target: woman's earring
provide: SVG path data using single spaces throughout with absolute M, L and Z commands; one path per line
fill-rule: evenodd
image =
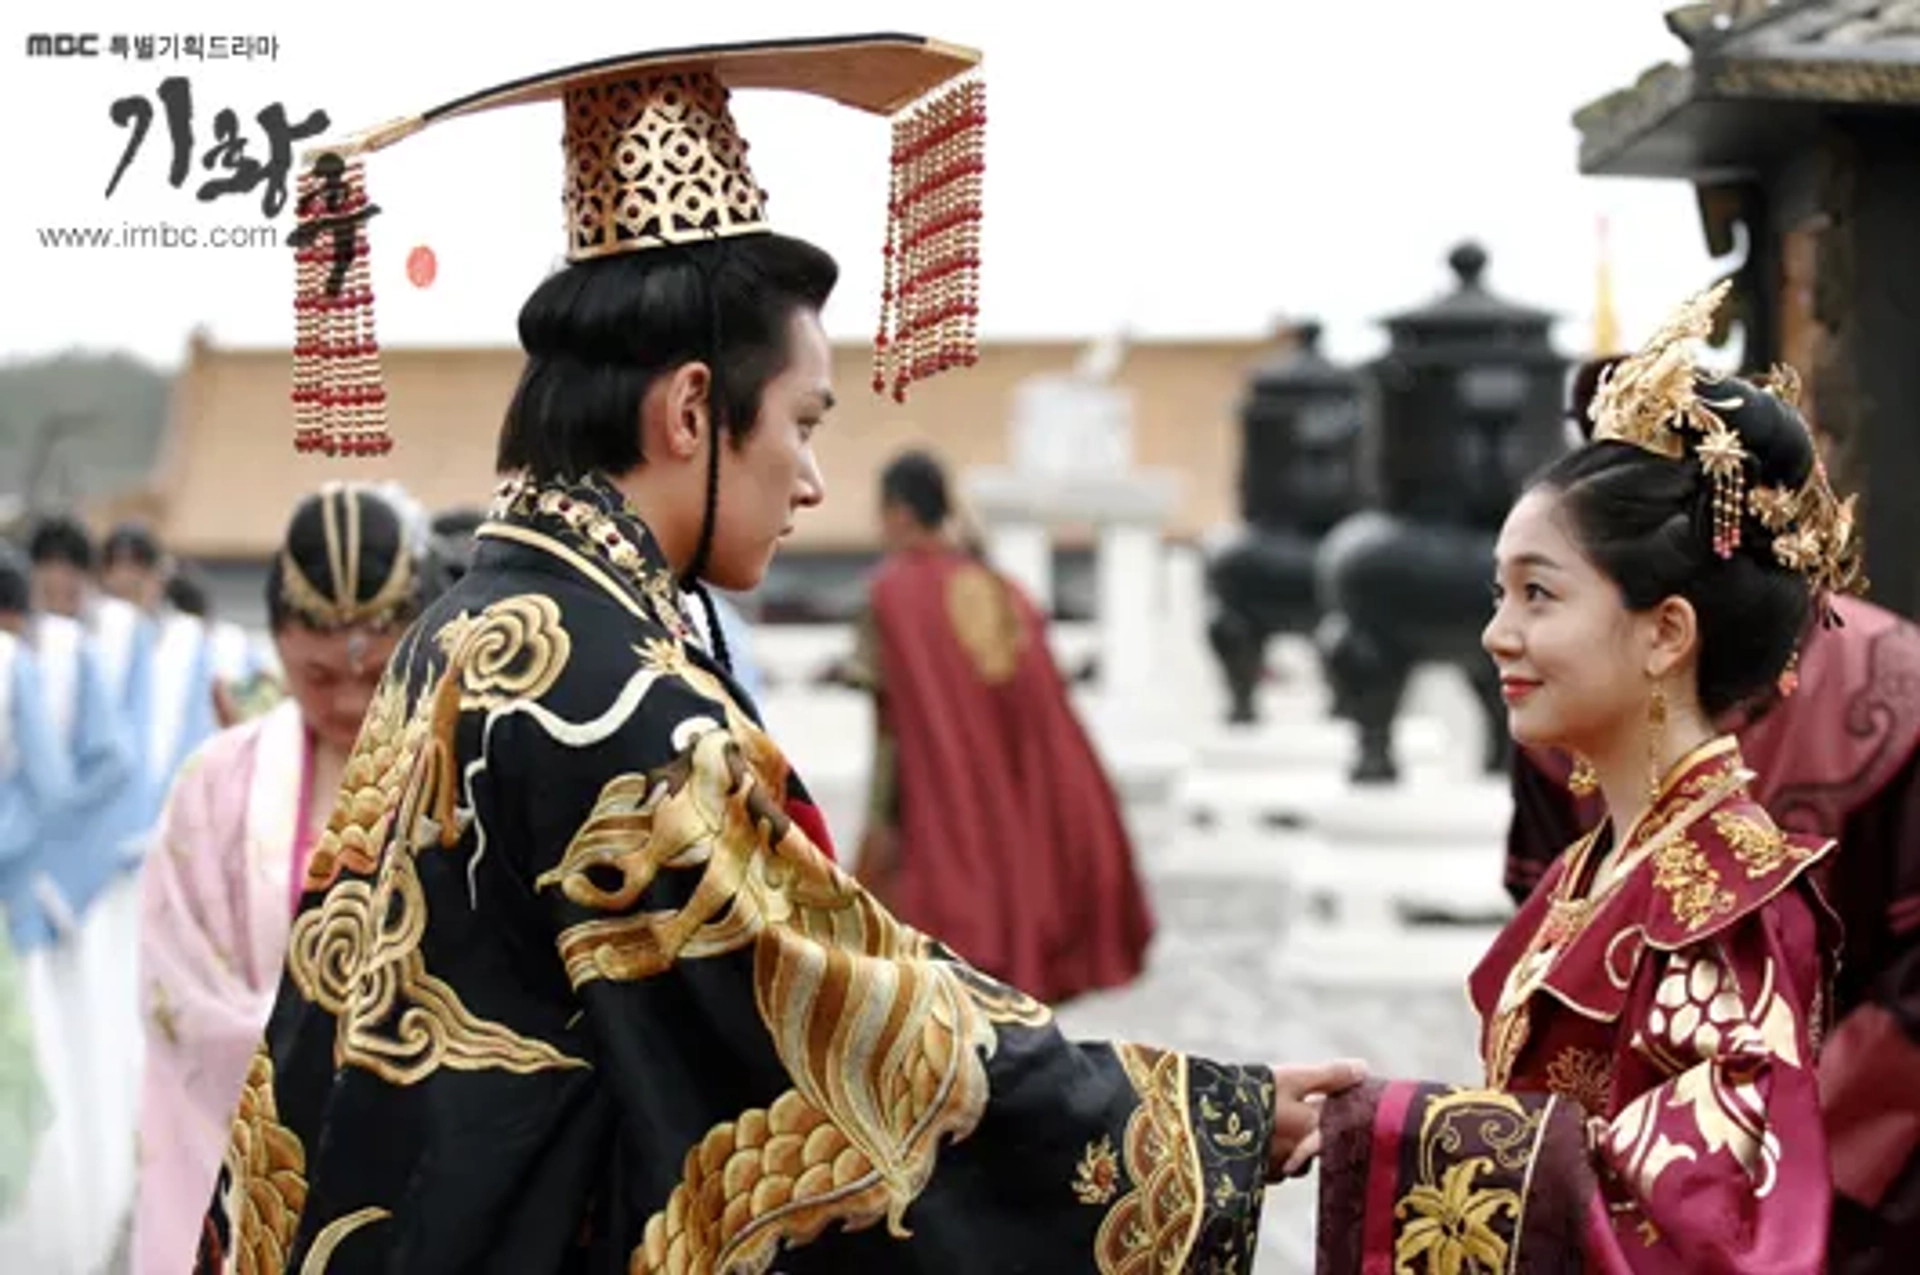
M 1599 782 L 1597 773 L 1590 760 L 1583 756 L 1575 755 L 1573 768 L 1567 781 L 1568 788 L 1573 795 L 1583 798 L 1592 795 L 1598 788 Z
M 1663 685 L 1657 679 L 1653 685 L 1648 707 L 1649 802 L 1656 801 L 1660 793 L 1663 776 L 1661 761 L 1667 717 L 1667 703 Z

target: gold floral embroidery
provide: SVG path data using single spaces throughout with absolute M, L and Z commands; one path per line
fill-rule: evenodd
M 1639 1199 L 1650 1198 L 1657 1182 L 1672 1164 L 1694 1161 L 1698 1157 L 1694 1148 L 1673 1141 L 1660 1127 L 1659 1103 L 1667 1094 L 1662 1087 L 1650 1090 L 1623 1108 L 1607 1127 L 1604 1136 L 1608 1165 L 1625 1180 Z
M 1696 798 L 1724 785 L 1743 778 L 1744 764 L 1739 755 L 1735 753 L 1687 778 L 1677 789 L 1681 796 L 1688 798 Z
M 1541 925 L 1539 941 L 1542 946 L 1558 949 L 1568 945 L 1584 931 L 1594 911 L 1592 902 L 1584 898 L 1575 899 L 1555 897 L 1550 900 L 1548 913 Z
M 1446 1167 L 1440 1186 L 1418 1185 L 1395 1205 L 1396 1219 L 1414 1218 L 1400 1229 L 1395 1241 L 1395 1270 L 1416 1275 L 1415 1260 L 1425 1259 L 1420 1270 L 1433 1275 L 1456 1275 L 1460 1272 L 1497 1272 L 1506 1270 L 1507 1241 L 1492 1225 L 1501 1212 L 1517 1220 L 1520 1204 L 1518 1194 L 1510 1189 L 1475 1188 L 1475 1180 L 1493 1166 L 1489 1157 L 1475 1157 Z
M 1654 885 L 1666 893 L 1668 904 L 1675 918 L 1691 932 L 1700 930 L 1716 918 L 1731 912 L 1736 900 L 1732 892 L 1722 887 L 1719 874 L 1692 839 L 1676 837 L 1653 853 Z
M 587 1065 L 558 1049 L 471 1014 L 452 987 L 428 972 L 420 947 L 429 919 L 415 859 L 420 840 L 418 806 L 435 754 L 427 754 L 429 707 L 427 702 L 403 719 L 390 706 L 365 730 L 349 769 L 355 762 L 379 760 L 385 769 L 369 774 L 363 769 L 361 793 L 385 803 L 377 814 L 344 799 L 334 825 L 359 835 L 337 844 L 350 850 L 320 904 L 296 919 L 289 942 L 287 971 L 303 996 L 336 1017 L 335 1063 L 362 1067 L 396 1085 L 414 1085 L 443 1067 L 469 1071 L 498 1069 L 520 1074 Z M 357 868 L 367 847 L 388 843 L 372 866 L 378 867 L 375 881 L 336 878 L 348 858 Z M 444 838 L 446 829 L 429 829 L 429 836 Z
M 272 1060 L 263 1045 L 254 1053 L 241 1091 L 224 1160 L 222 1208 L 232 1227 L 226 1268 L 238 1275 L 281 1275 L 285 1270 L 307 1195 L 305 1155 L 298 1138 L 278 1121 Z
M 1127 1179 L 1134 1187 L 1108 1211 L 1095 1237 L 1094 1254 L 1099 1275 L 1138 1275 L 1184 1268 L 1197 1214 L 1202 1207 L 1204 1185 L 1199 1176 L 1193 1134 L 1187 1123 L 1187 1058 L 1132 1044 L 1115 1047 L 1141 1099 L 1124 1130 L 1122 1152 Z
M 1548 1063 L 1546 1075 L 1547 1088 L 1577 1102 L 1589 1112 L 1604 1115 L 1607 1111 L 1611 1085 L 1611 1070 L 1608 1058 L 1600 1051 L 1569 1046 L 1560 1050 Z
M 1744 866 L 1750 879 L 1756 879 L 1770 875 L 1789 862 L 1799 863 L 1809 857 L 1809 852 L 1792 843 L 1785 834 L 1769 821 L 1764 822 L 1730 811 L 1716 811 L 1711 817 L 1714 828 L 1728 843 L 1736 860 Z
M 1489 1090 L 1461 1090 L 1429 1101 L 1421 1118 L 1416 1184 L 1395 1204 L 1394 1217 L 1405 1224 L 1395 1230 L 1395 1270 L 1400 1275 L 1456 1275 L 1461 1272 L 1502 1272 L 1521 1214 L 1521 1195 L 1512 1188 L 1477 1184 L 1481 1176 L 1499 1170 L 1511 1178 L 1525 1171 L 1542 1134 L 1547 1107 L 1530 1111 L 1512 1095 Z M 1462 1128 L 1471 1128 L 1471 1137 L 1492 1154 L 1459 1159 L 1440 1167 L 1443 1160 L 1458 1152 L 1467 1140 Z M 1509 1225 L 1498 1225 L 1503 1215 Z
M 1199 1113 L 1207 1127 L 1210 1141 L 1224 1150 L 1243 1153 L 1251 1149 L 1260 1135 L 1258 1130 L 1246 1126 L 1238 1109 L 1222 1111 L 1210 1096 L 1203 1095 L 1198 1103 Z
M 1108 1136 L 1104 1135 L 1097 1140 L 1088 1144 L 1077 1167 L 1072 1189 L 1077 1199 L 1082 1203 L 1092 1205 L 1105 1205 L 1110 1203 L 1118 1192 L 1120 1170 L 1116 1153 Z
M 1770 1064 L 1801 1065 L 1794 1007 L 1777 990 L 1775 965 L 1768 959 L 1751 1005 L 1743 999 L 1737 980 L 1718 953 L 1710 949 L 1676 952 L 1659 981 L 1643 1035 L 1634 1042 L 1642 1054 L 1674 1074 L 1665 1084 L 1647 1093 L 1624 1109 L 1609 1135 L 1609 1147 L 1642 1198 L 1649 1196 L 1668 1166 L 1697 1159 L 1702 1147 L 1708 1155 L 1726 1149 L 1745 1169 L 1764 1198 L 1775 1180 L 1782 1147 L 1767 1121 L 1761 1079 Z M 1698 1141 L 1686 1136 L 1685 1126 L 1661 1123 L 1661 1111 L 1684 1112 Z
M 782 1243 L 803 1243 L 834 1222 L 854 1230 L 885 1219 L 894 1234 L 904 1234 L 904 1211 L 929 1180 L 940 1143 L 971 1133 L 989 1098 L 985 1061 L 997 1050 L 996 1012 L 1021 1021 L 1046 1021 L 1044 1007 L 938 956 L 929 939 L 892 918 L 813 846 L 777 803 L 731 732 L 697 722 L 686 727 L 685 753 L 657 772 L 612 779 L 555 866 L 535 882 L 600 915 L 562 931 L 558 948 L 573 983 L 652 978 L 680 962 L 751 950 L 757 1007 L 794 1087 L 766 1112 L 751 1111 L 713 1130 L 691 1154 L 664 1210 L 648 1220 L 635 1264 L 661 1271 L 765 1271 Z M 650 910 L 641 906 L 653 882 L 669 871 L 698 871 L 690 896 L 677 910 Z

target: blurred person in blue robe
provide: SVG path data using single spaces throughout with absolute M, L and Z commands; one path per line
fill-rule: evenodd
M 171 612 L 141 573 L 153 545 L 139 529 L 118 528 L 97 560 L 113 566 L 98 568 L 85 528 L 71 517 L 53 516 L 38 524 L 29 541 L 36 622 L 56 637 L 61 627 L 46 620 L 61 617 L 81 624 L 104 690 L 80 703 L 58 696 L 75 725 L 76 739 L 97 755 L 102 733 L 118 732 L 125 769 L 111 783 L 89 776 L 81 801 L 50 829 L 44 857 L 50 868 L 35 880 L 58 884 L 72 914 L 70 944 L 79 969 L 65 999 L 78 1007 L 71 1036 L 87 1099 L 76 1115 L 87 1171 L 81 1228 L 90 1247 L 74 1270 L 103 1266 L 131 1215 L 142 1038 L 138 1015 L 138 872 L 183 751 L 211 734 L 216 724 L 208 646 L 199 620 Z M 60 907 L 43 906 L 38 924 L 53 924 Z M 83 689 L 95 679 L 75 675 L 70 685 Z M 55 897 L 42 888 L 34 896 L 44 902 Z
M 263 642 L 241 625 L 216 613 L 210 589 L 202 573 L 189 563 L 176 561 L 164 585 L 165 604 L 175 613 L 199 619 L 206 627 L 209 642 L 212 673 L 217 686 L 229 689 L 246 683 L 270 669 Z
M 45 695 L 49 680 L 30 641 L 28 567 L 11 547 L 0 543 L 0 913 L 7 920 L 6 941 L 0 943 L 0 1248 L 11 1270 L 78 1270 L 86 1254 L 85 1172 L 87 1097 L 78 1028 L 86 1016 L 76 944 L 51 941 L 57 919 L 67 909 L 49 907 L 45 872 L 57 843 L 48 832 L 73 811 L 76 790 L 69 755 Z
M 101 551 L 100 587 L 107 594 L 137 608 L 154 626 L 144 752 L 146 825 L 155 824 L 172 781 L 187 757 L 219 728 L 215 691 L 216 673 L 215 641 L 210 626 L 199 616 L 172 606 L 167 595 L 167 582 L 176 567 L 153 533 L 141 523 L 122 523 L 109 532 Z M 134 867 L 144 852 L 144 840 L 134 848 Z

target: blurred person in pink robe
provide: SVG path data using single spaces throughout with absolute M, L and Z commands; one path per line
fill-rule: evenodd
M 394 647 L 424 603 L 419 536 L 394 504 L 369 485 L 333 483 L 297 506 L 267 580 L 267 607 L 289 696 L 268 712 L 219 732 L 193 754 L 174 783 L 155 848 L 142 870 L 141 999 L 146 1045 L 140 1130 L 140 1167 L 133 1250 L 133 1275 L 179 1275 L 192 1267 L 200 1222 L 228 1137 L 228 1120 L 276 993 L 309 855 L 321 836 L 368 706 Z

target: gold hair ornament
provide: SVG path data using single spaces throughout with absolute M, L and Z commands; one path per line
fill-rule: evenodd
M 315 586 L 284 547 L 278 555 L 281 568 L 281 599 L 305 626 L 324 633 L 363 627 L 377 632 L 391 627 L 414 602 L 415 582 L 411 552 L 401 543 L 385 580 L 370 599 L 358 600 L 362 500 L 370 494 L 349 485 L 329 483 L 321 490 L 321 507 L 331 589 L 327 594 Z M 340 508 L 345 508 L 345 525 L 343 529 Z
M 1713 549 L 1721 559 L 1730 558 L 1742 543 L 1741 520 L 1749 512 L 1772 536 L 1772 554 L 1781 565 L 1806 577 L 1817 593 L 1865 591 L 1860 544 L 1855 525 L 1855 496 L 1841 502 L 1833 491 L 1816 442 L 1810 438 L 1815 459 L 1810 477 L 1796 492 L 1775 485 L 1748 489 L 1746 468 L 1752 456 L 1721 413 L 1739 407 L 1738 400 L 1708 400 L 1697 393 L 1704 377 L 1695 364 L 1693 344 L 1710 336 L 1715 313 L 1732 288 L 1730 279 L 1694 296 L 1676 310 L 1639 352 L 1604 372 L 1588 409 L 1595 441 L 1622 441 L 1671 460 L 1685 459 L 1688 431 L 1697 436 L 1693 451 L 1712 487 Z M 1755 385 L 1783 401 L 1800 414 L 1800 378 L 1792 368 L 1779 363 Z

